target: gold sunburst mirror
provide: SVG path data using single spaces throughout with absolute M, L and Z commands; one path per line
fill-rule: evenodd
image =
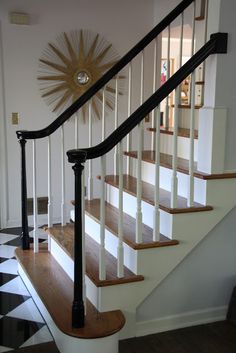
M 57 37 L 56 43 L 49 43 L 39 60 L 39 70 L 38 79 L 40 83 L 41 94 L 47 104 L 51 107 L 53 112 L 60 113 L 77 99 L 90 87 L 109 69 L 117 62 L 119 56 L 112 45 L 99 35 L 87 30 L 75 30 L 68 33 L 63 33 Z M 105 107 L 112 110 L 114 107 L 115 81 L 113 78 L 106 86 L 106 94 Z M 102 109 L 102 101 L 103 99 L 102 92 L 98 91 L 92 99 L 92 114 L 100 120 Z M 86 120 L 88 110 L 86 104 L 82 108 L 83 121 Z M 126 77 L 119 74 L 119 94 L 122 94 L 122 80 Z

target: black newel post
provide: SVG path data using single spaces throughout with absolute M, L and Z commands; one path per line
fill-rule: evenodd
M 28 228 L 28 224 L 27 203 L 27 188 L 26 167 L 26 163 L 25 148 L 26 140 L 22 139 L 19 140 L 21 147 L 21 198 L 22 218 L 22 231 L 21 235 L 22 241 L 22 246 L 23 250 L 26 250 L 30 248 L 30 241 Z
M 72 150 L 67 152 L 69 163 L 75 163 L 73 167 L 75 178 L 75 211 L 74 234 L 74 297 L 72 307 L 72 326 L 75 328 L 79 328 L 84 327 L 85 319 L 85 314 L 83 296 L 83 277 L 84 273 L 83 268 L 83 244 L 82 221 L 82 174 L 84 167 L 82 163 L 84 163 L 86 159 L 86 152 L 84 151 Z

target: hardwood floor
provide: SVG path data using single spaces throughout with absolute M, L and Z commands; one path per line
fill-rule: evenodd
M 157 334 L 120 341 L 120 346 L 119 353 L 194 353 L 236 353 L 236 327 L 226 321 L 214 323 L 170 331 Z

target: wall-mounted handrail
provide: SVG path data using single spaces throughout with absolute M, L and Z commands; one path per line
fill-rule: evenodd
M 82 154 L 84 160 L 84 153 L 86 153 L 86 159 L 92 159 L 97 158 L 109 152 L 113 148 L 132 130 L 156 107 L 188 76 L 211 54 L 222 53 L 226 53 L 227 47 L 227 33 L 216 33 L 211 35 L 210 40 L 193 56 L 164 84 L 148 99 L 134 112 L 114 131 L 103 141 L 97 145 L 90 148 L 82 149 L 78 150 L 74 149 L 67 152 L 68 158 L 71 163 L 78 161 L 80 158 L 80 153 Z
M 40 130 L 31 131 L 21 130 L 16 132 L 18 139 L 36 139 L 43 138 L 50 135 L 54 132 L 67 120 L 81 108 L 86 102 L 112 79 L 119 72 L 130 62 L 167 27 L 195 0 L 184 0 L 172 11 L 157 25 L 126 54 L 110 69 L 92 86 L 69 107 L 56 119 L 49 125 L 47 127 Z

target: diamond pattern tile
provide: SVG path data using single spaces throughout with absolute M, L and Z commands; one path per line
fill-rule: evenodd
M 21 347 L 25 347 L 41 343 L 53 341 L 51 334 L 40 313 L 18 273 L 17 259 L 15 259 L 14 252 L 17 246 L 21 246 L 21 240 L 19 235 L 21 231 L 19 228 L 0 230 L 0 353 L 12 351 Z M 41 239 L 40 241 L 45 241 L 45 239 Z

